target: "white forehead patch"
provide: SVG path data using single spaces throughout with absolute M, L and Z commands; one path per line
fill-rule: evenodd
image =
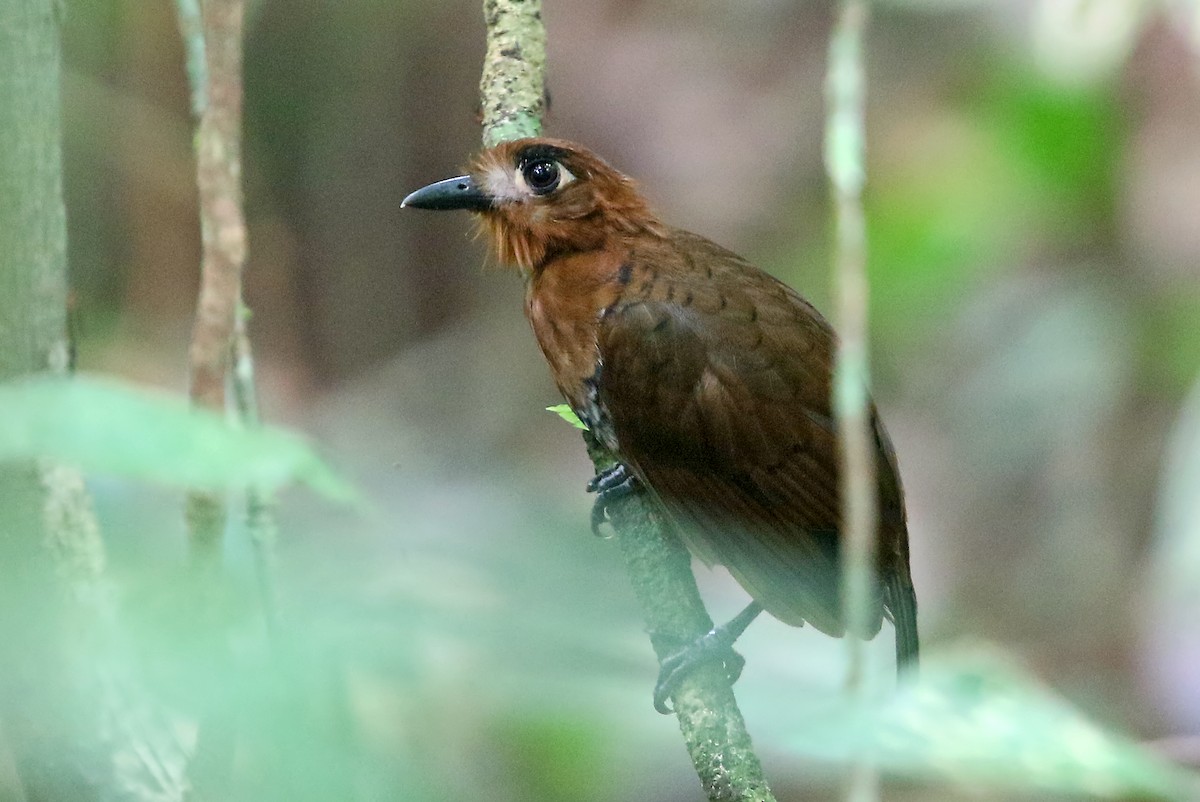
M 483 187 L 490 196 L 497 199 L 510 202 L 523 201 L 537 196 L 530 189 L 521 171 L 514 168 L 508 168 L 503 165 L 492 165 L 487 167 L 482 178 Z M 577 179 L 572 173 L 559 163 L 560 179 L 557 189 L 563 187 Z
M 500 200 L 513 202 L 525 199 L 531 194 L 523 178 L 518 171 L 508 169 L 502 165 L 493 165 L 488 167 L 482 177 L 485 191 L 492 197 Z

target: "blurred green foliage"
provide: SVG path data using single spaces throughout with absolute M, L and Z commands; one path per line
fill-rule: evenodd
M 1177 393 L 1188 387 L 1200 373 L 1200 292 L 1168 293 L 1162 297 L 1150 297 L 1140 307 L 1139 358 L 1138 363 L 1143 373 L 1141 384 L 1147 387 L 1160 387 Z
M 499 723 L 495 738 L 505 770 L 521 780 L 530 799 L 554 802 L 561 800 L 596 801 L 611 798 L 613 752 L 603 732 L 596 729 L 594 723 L 574 717 L 546 714 L 517 716 Z
M 162 699 L 185 710 L 237 711 L 242 743 L 250 761 L 229 798 L 284 799 L 370 798 L 390 788 L 421 789 L 420 798 L 444 798 L 419 745 L 421 726 L 414 720 L 394 722 L 403 733 L 384 759 L 361 741 L 354 689 L 342 660 L 292 636 L 268 642 L 258 633 L 254 615 L 214 616 L 214 586 L 201 592 L 209 611 L 189 608 L 206 577 L 156 583 L 157 603 L 143 593 L 131 619 L 158 618 L 153 626 L 131 629 L 130 654 Z M 865 755 L 878 767 L 911 778 L 979 787 L 1030 788 L 1102 798 L 1187 800 L 1198 790 L 1197 779 L 1089 721 L 994 652 L 977 650 L 925 659 L 919 681 L 862 709 L 847 708 L 845 701 L 812 713 L 791 729 L 791 748 L 806 758 L 848 766 Z M 231 429 L 218 418 L 189 410 L 181 403 L 107 381 L 79 377 L 67 380 L 24 381 L 0 387 L 0 457 L 70 459 L 92 470 L 171 484 L 274 486 L 298 478 L 334 498 L 344 498 L 349 491 L 296 437 L 274 430 L 250 432 Z M 612 799 L 612 737 L 586 717 L 538 714 L 518 708 L 494 714 L 485 734 L 496 754 L 485 763 L 503 785 L 519 785 L 525 798 L 539 801 Z M 197 614 L 226 629 L 243 643 L 235 663 L 212 662 L 202 642 L 194 642 Z M 151 610 L 156 603 L 174 611 L 166 619 Z
M 1115 170 L 1123 152 L 1123 116 L 1110 85 L 1065 86 L 1017 64 L 995 63 L 956 93 L 944 118 L 931 120 L 915 130 L 930 141 L 900 170 L 884 164 L 873 175 L 867 206 L 872 273 L 872 325 L 880 342 L 911 348 L 923 346 L 940 333 L 960 301 L 984 280 L 1021 267 L 1050 242 L 1063 258 L 1095 248 L 1111 237 Z
M 804 721 L 792 743 L 801 755 L 849 764 L 860 754 L 879 768 L 915 778 L 944 780 L 966 787 L 1009 787 L 1109 799 L 1191 800 L 1200 792 L 1200 776 L 1187 774 L 1148 750 L 1093 723 L 996 652 L 976 649 L 936 655 L 923 661 L 918 680 L 860 710 L 841 701 L 830 710 Z
M 269 491 L 298 480 L 331 499 L 350 501 L 356 497 L 352 487 L 330 470 L 300 436 L 274 427 L 237 428 L 209 411 L 192 408 L 182 399 L 135 388 L 109 379 L 76 376 L 33 378 L 0 386 L 0 460 L 46 458 L 77 464 L 89 472 L 113 474 L 182 487 L 221 489 L 253 486 Z

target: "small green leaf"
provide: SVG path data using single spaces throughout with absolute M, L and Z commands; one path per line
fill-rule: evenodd
M 923 661 L 919 680 L 902 688 L 889 697 L 856 707 L 844 701 L 831 706 L 824 715 L 808 718 L 792 743 L 805 756 L 842 763 L 865 759 L 884 769 L 911 776 L 952 781 L 968 788 L 1013 787 L 1109 798 L 1196 800 L 1198 778 L 1127 739 L 1102 728 L 998 655 L 977 651 L 970 654 Z
M 106 379 L 78 375 L 73 377 L 36 377 L 0 385 L 0 460 L 49 458 L 77 464 L 87 472 L 106 473 L 182 487 L 205 489 L 254 486 L 269 492 L 296 480 L 329 498 L 353 502 L 357 493 L 319 459 L 307 442 L 297 434 L 276 427 L 238 428 L 212 412 L 194 409 L 180 398 Z
M 560 404 L 547 407 L 546 410 L 559 415 L 562 419 L 576 428 L 582 430 L 587 431 L 588 427 L 581 421 L 568 404 Z

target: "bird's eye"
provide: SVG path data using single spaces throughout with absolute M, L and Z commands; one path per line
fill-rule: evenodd
M 522 167 L 522 173 L 529 188 L 537 195 L 544 195 L 554 191 L 560 184 L 560 168 L 557 162 L 546 159 L 534 160 Z

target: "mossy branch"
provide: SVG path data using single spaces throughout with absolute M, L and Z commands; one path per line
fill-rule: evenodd
M 692 571 L 690 553 L 664 519 L 652 500 L 644 494 L 635 494 L 611 510 L 611 523 L 659 663 L 679 648 L 708 632 L 714 626 L 700 596 Z M 685 743 L 704 790 L 710 799 L 734 802 L 774 802 L 723 666 L 713 663 L 699 667 L 686 676 L 671 699 Z M 616 457 L 589 442 L 589 453 L 598 471 L 613 464 Z
M 690 555 L 675 533 L 666 525 L 649 497 L 637 494 L 611 513 L 615 536 L 651 636 L 652 645 L 660 661 L 683 644 L 689 643 L 712 629 L 712 621 L 703 604 L 692 573 Z M 484 0 L 487 29 L 487 53 L 481 85 L 483 116 L 483 139 L 485 146 L 540 133 L 544 102 L 545 32 L 538 0 Z M 683 738 L 708 798 L 725 802 L 774 802 L 723 667 L 711 664 L 689 674 L 671 697 Z M 589 451 L 597 470 L 612 464 L 615 456 L 590 446 Z M 650 709 L 650 693 L 646 697 L 647 713 Z
M 544 79 L 546 34 L 541 15 L 541 0 L 484 0 L 484 12 L 487 29 L 487 47 L 480 87 L 482 116 L 483 142 L 488 148 L 504 141 L 535 136 L 541 132 L 546 96 Z

